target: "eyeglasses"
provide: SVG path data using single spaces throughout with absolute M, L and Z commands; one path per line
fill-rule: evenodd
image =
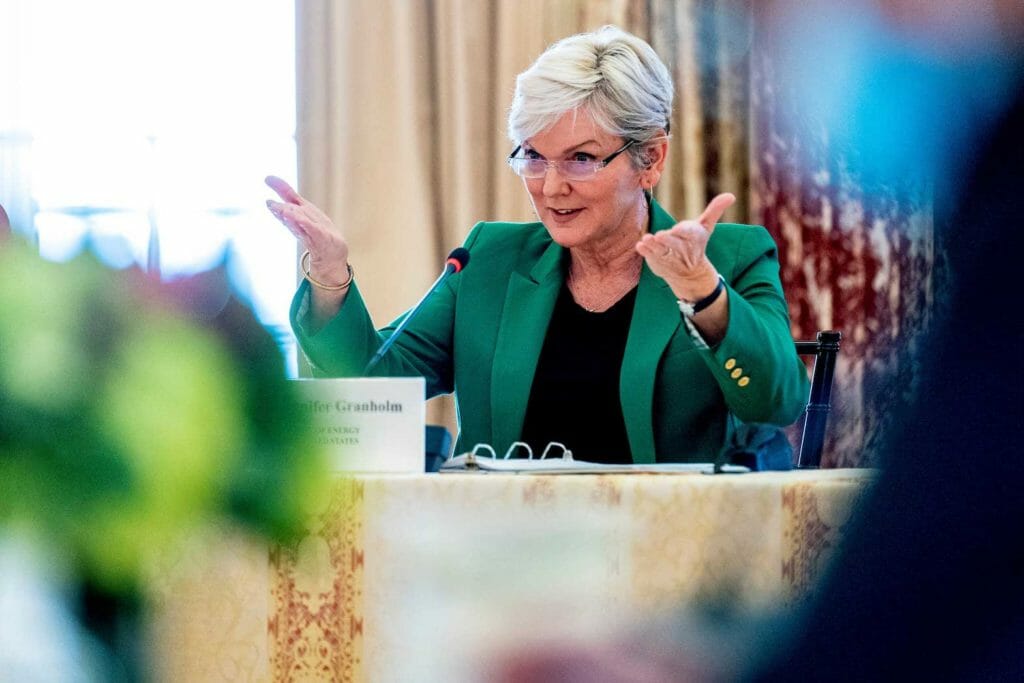
M 522 145 L 517 146 L 509 156 L 507 161 L 512 170 L 521 177 L 528 179 L 535 179 L 545 177 L 549 167 L 554 167 L 564 179 L 572 181 L 586 181 L 591 179 L 618 156 L 637 141 L 629 140 L 624 145 L 607 157 L 601 160 L 567 160 L 549 161 L 539 157 L 515 157 L 522 149 Z

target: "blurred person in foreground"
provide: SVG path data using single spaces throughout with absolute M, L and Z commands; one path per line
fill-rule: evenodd
M 942 160 L 936 167 L 936 235 L 948 262 L 949 280 L 922 348 L 920 385 L 881 455 L 882 473 L 858 511 L 828 572 L 807 602 L 789 614 L 715 624 L 695 614 L 680 615 L 672 636 L 667 625 L 593 648 L 512 655 L 493 678 L 505 682 L 548 680 L 571 681 L 1024 681 L 1024 506 L 1020 427 L 1024 422 L 1024 390 L 1021 383 L 1024 333 L 1017 303 L 1024 208 L 1024 5 L 1016 1 L 921 3 L 890 0 L 865 11 L 876 24 L 853 51 L 836 50 L 846 58 L 859 52 L 861 60 L 843 65 L 868 83 L 898 87 L 901 81 L 872 80 L 871 76 L 897 77 L 896 65 L 933 77 L 930 96 L 910 102 L 928 114 L 926 126 L 902 128 L 890 110 L 893 92 L 856 93 L 845 83 L 836 117 L 851 131 L 875 116 L 893 119 L 888 136 L 906 146 L 880 162 L 878 154 L 863 155 L 878 177 L 891 177 L 889 163 L 907 155 Z M 804 3 L 780 3 L 779 22 L 802 26 L 785 40 L 797 55 L 843 16 L 845 37 L 851 36 L 851 6 L 818 2 L 811 7 Z M 881 141 L 860 139 L 856 148 L 864 153 Z M 804 97 L 821 98 L 821 89 L 807 87 Z M 820 59 L 815 68 L 827 80 L 829 70 Z M 879 35 L 892 51 L 877 52 Z
M 461 427 L 456 453 L 482 442 L 502 451 L 514 441 L 525 441 L 538 453 L 550 442 L 562 442 L 581 460 L 616 463 L 715 460 L 740 420 L 786 425 L 799 415 L 807 395 L 806 371 L 795 353 L 780 280 L 776 246 L 763 227 L 716 223 L 735 198 L 719 194 L 696 219 L 677 222 L 651 196 L 665 166 L 674 85 L 665 66 L 646 42 L 617 28 L 609 27 L 557 41 L 518 78 L 507 127 L 514 147 L 507 163 L 521 177 L 540 221 L 533 223 L 478 223 L 464 242 L 472 257 L 464 271 L 436 292 L 376 370 L 380 375 L 425 377 L 428 397 L 455 391 Z M 293 302 L 292 323 L 299 342 L 317 373 L 333 376 L 358 375 L 398 322 L 376 331 L 355 282 L 346 241 L 329 218 L 280 179 L 267 179 L 282 201 L 268 201 L 269 210 L 303 243 L 305 278 Z

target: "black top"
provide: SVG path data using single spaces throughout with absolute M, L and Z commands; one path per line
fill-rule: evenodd
M 589 312 L 576 304 L 567 286 L 563 284 L 550 321 L 532 385 L 521 438 L 533 449 L 535 457 L 539 457 L 549 442 L 560 442 L 571 450 L 575 459 L 606 463 L 633 463 L 621 408 L 619 392 L 620 372 L 636 296 L 635 287 L 608 310 L 597 313 Z M 555 449 L 551 455 L 560 456 L 562 451 Z

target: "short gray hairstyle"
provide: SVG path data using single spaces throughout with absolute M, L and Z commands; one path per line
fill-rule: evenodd
M 571 36 L 554 43 L 526 70 L 517 77 L 515 92 L 508 115 L 508 135 L 514 144 L 519 144 L 553 125 L 566 112 L 583 109 L 590 113 L 598 125 L 611 134 L 640 142 L 628 150 L 635 166 L 641 168 L 648 165 L 646 143 L 668 133 L 674 89 L 669 71 L 647 42 L 615 26 L 606 26 L 595 31 Z

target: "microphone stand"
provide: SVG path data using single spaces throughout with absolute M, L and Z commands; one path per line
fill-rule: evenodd
M 451 252 L 446 262 L 444 271 L 442 273 L 414 307 L 408 313 L 370 359 L 363 371 L 363 376 L 368 376 L 402 333 L 408 324 L 422 308 L 431 295 L 441 287 L 450 276 L 461 271 L 469 260 L 469 251 L 463 248 L 457 248 Z

